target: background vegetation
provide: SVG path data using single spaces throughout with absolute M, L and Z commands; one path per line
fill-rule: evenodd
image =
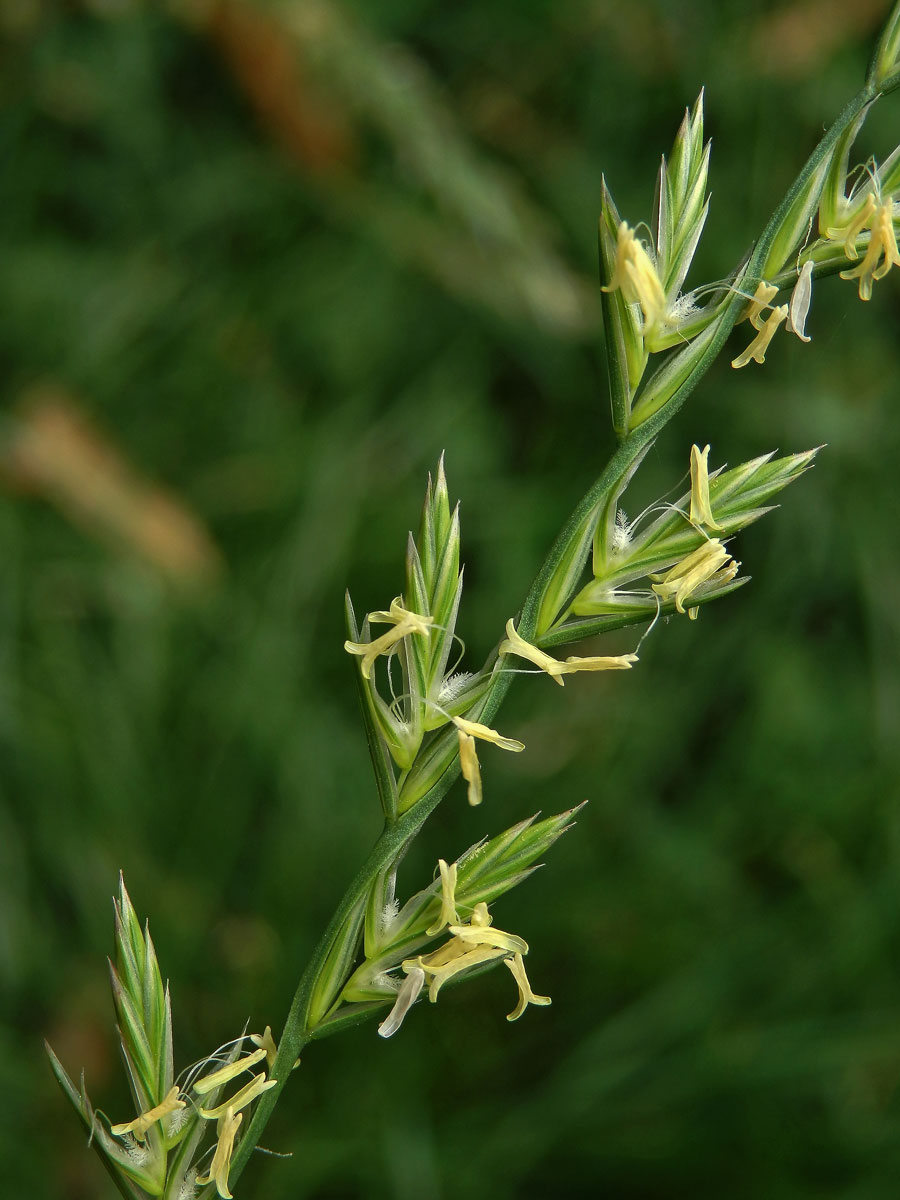
M 41 1059 L 44 1033 L 115 1120 L 131 1113 L 114 1055 L 102 959 L 111 946 L 111 894 L 121 866 L 173 984 L 178 1060 L 184 1065 L 240 1031 L 281 1021 L 305 955 L 379 826 L 349 658 L 341 651 L 344 586 L 362 610 L 384 606 L 399 589 L 406 529 L 417 521 L 426 473 L 445 448 L 452 495 L 461 496 L 467 587 L 461 629 L 476 662 L 517 607 L 550 539 L 611 449 L 594 278 L 601 170 L 630 221 L 648 217 L 657 160 L 702 84 L 714 141 L 711 214 L 694 279 L 722 274 L 749 245 L 823 126 L 857 88 L 884 3 L 527 0 L 152 4 L 129 0 L 5 0 L 0 9 L 0 350 L 4 403 L 0 440 L 0 1147 L 6 1195 L 34 1199 L 104 1197 L 109 1189 Z M 652 453 L 632 512 L 683 475 L 691 442 L 713 441 L 715 462 L 829 443 L 815 471 L 788 493 L 783 510 L 742 536 L 738 555 L 755 581 L 693 622 L 673 621 L 645 644 L 639 670 L 555 686 L 536 677 L 514 688 L 501 728 L 527 742 L 526 755 L 485 755 L 486 804 L 470 811 L 461 786 L 448 798 L 401 877 L 414 891 L 435 863 L 528 813 L 592 801 L 542 873 L 498 906 L 498 920 L 529 938 L 531 981 L 555 1003 L 507 1026 L 510 980 L 496 971 L 415 1012 L 390 1044 L 368 1026 L 309 1049 L 266 1139 L 294 1158 L 260 1160 L 241 1182 L 241 1197 L 428 1200 L 601 1194 L 619 1198 L 895 1196 L 900 1162 L 900 876 L 897 477 L 898 288 L 892 275 L 863 307 L 852 284 L 830 279 L 814 294 L 810 346 L 777 338 L 764 369 L 716 367 Z M 900 99 L 888 99 L 868 124 L 861 157 L 900 141 Z

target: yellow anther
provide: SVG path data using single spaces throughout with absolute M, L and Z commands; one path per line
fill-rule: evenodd
M 515 1008 L 507 1017 L 507 1021 L 515 1021 L 523 1014 L 529 1003 L 538 1006 L 548 1006 L 553 1002 L 549 996 L 536 995 L 532 990 L 525 968 L 523 958 L 519 952 L 512 956 L 504 959 L 504 963 L 510 970 L 519 988 L 519 997 Z
M 252 1080 L 227 1101 L 212 1109 L 199 1108 L 200 1116 L 206 1119 L 218 1119 L 230 1109 L 233 1113 L 238 1112 L 254 1101 L 258 1096 L 276 1085 L 276 1080 L 267 1080 L 265 1072 L 258 1074 Z
M 250 1041 L 257 1046 L 265 1049 L 267 1067 L 270 1071 L 274 1064 L 277 1054 L 277 1047 L 272 1034 L 271 1026 L 266 1025 L 263 1035 L 253 1034 L 249 1035 Z M 301 1059 L 298 1057 L 293 1064 L 291 1070 L 295 1070 L 301 1064 Z
M 218 1140 L 209 1171 L 205 1174 L 197 1177 L 197 1185 L 204 1186 L 214 1180 L 219 1197 L 223 1200 L 232 1200 L 232 1194 L 228 1188 L 228 1177 L 236 1133 L 243 1119 L 243 1113 L 234 1113 L 231 1109 L 227 1108 L 220 1125 Z
M 870 238 L 863 261 L 856 267 L 840 273 L 842 279 L 859 278 L 859 298 L 867 302 L 871 297 L 873 281 L 882 279 L 894 265 L 900 265 L 900 255 L 893 226 L 892 204 L 889 202 L 878 207 L 872 220 Z
M 458 868 L 456 863 L 449 865 L 444 859 L 439 859 L 438 863 L 441 879 L 441 908 L 439 916 L 436 922 L 425 931 L 428 936 L 436 936 L 446 927 L 458 923 L 455 895 Z
M 863 204 L 847 224 L 840 227 L 830 227 L 826 229 L 825 236 L 829 239 L 844 242 L 844 252 L 847 258 L 854 261 L 859 257 L 856 245 L 856 240 L 861 233 L 870 223 L 875 214 L 877 205 L 874 192 L 869 191 Z
M 145 1141 L 149 1128 L 155 1123 L 170 1114 L 186 1107 L 185 1102 L 179 1099 L 179 1086 L 173 1086 L 161 1103 L 140 1115 L 130 1123 L 119 1124 L 111 1127 L 111 1132 L 118 1137 L 130 1133 L 139 1142 Z
M 784 322 L 788 314 L 788 305 L 782 305 L 774 308 L 747 349 L 734 359 L 730 365 L 734 368 L 740 368 L 748 364 L 751 359 L 761 364 L 765 362 L 765 353 L 771 340 L 779 326 Z
M 762 311 L 770 306 L 770 302 L 778 293 L 778 287 L 762 280 L 758 285 L 746 315 L 754 329 L 758 331 L 764 327 L 761 318 Z
M 685 601 L 701 584 L 711 580 L 729 560 L 730 554 L 717 537 L 705 541 L 702 545 L 664 573 L 648 576 L 654 581 L 651 589 L 665 601 L 674 597 L 676 610 L 680 613 L 685 613 Z M 729 574 L 726 578 L 733 578 L 738 568 L 736 562 Z
M 695 443 L 691 448 L 690 465 L 691 494 L 690 499 L 690 520 L 693 524 L 715 529 L 723 528 L 714 518 L 711 507 L 709 490 L 708 459 L 710 446 L 706 445 L 702 451 Z
M 656 267 L 640 240 L 636 236 L 624 220 L 618 228 L 615 264 L 610 283 L 601 290 L 610 292 L 620 289 L 627 303 L 638 303 L 643 315 L 642 335 L 646 334 L 653 326 L 671 324 L 668 318 L 665 292 Z
M 253 1034 L 250 1035 L 250 1041 L 258 1047 L 262 1048 L 265 1052 L 266 1062 L 269 1069 L 273 1066 L 277 1053 L 277 1047 L 272 1034 L 271 1025 L 266 1025 L 263 1035 Z
M 227 1083 L 266 1058 L 267 1052 L 265 1048 L 261 1048 L 199 1079 L 193 1085 L 193 1090 L 200 1095 L 204 1095 Z
M 485 725 L 456 716 L 451 718 L 458 732 L 460 764 L 463 777 L 469 785 L 468 798 L 470 805 L 476 806 L 482 802 L 482 790 L 480 769 L 475 742 L 476 739 L 487 741 L 509 751 L 518 752 L 524 750 L 524 744 L 514 739 L 502 736 L 496 731 Z

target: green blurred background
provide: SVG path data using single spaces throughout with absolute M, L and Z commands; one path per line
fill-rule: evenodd
M 115 1121 L 131 1111 L 118 1068 L 103 957 L 111 948 L 111 894 L 121 867 L 173 985 L 178 1062 L 185 1065 L 251 1024 L 279 1026 L 306 954 L 379 826 L 349 658 L 341 650 L 343 588 L 367 611 L 399 592 L 406 530 L 417 522 L 426 474 L 445 448 L 451 495 L 461 497 L 467 588 L 460 629 L 477 664 L 517 607 L 549 541 L 611 450 L 595 277 L 595 229 L 602 170 L 630 222 L 648 218 L 657 161 L 702 84 L 713 142 L 711 216 L 693 280 L 721 276 L 746 249 L 822 129 L 858 86 L 885 2 L 630 0 L 370 0 L 156 4 L 134 0 L 1 0 L 0 9 L 0 345 L 4 402 L 0 441 L 0 1140 L 4 1196 L 82 1200 L 111 1190 L 42 1061 L 43 1034 Z M 496 971 L 417 1009 L 389 1044 L 370 1025 L 310 1048 L 265 1140 L 292 1159 L 258 1159 L 239 1186 L 246 1200 L 492 1197 L 894 1197 L 900 1184 L 900 675 L 897 542 L 897 282 L 892 274 L 863 307 L 853 284 L 829 279 L 814 294 L 809 345 L 778 337 L 764 368 L 716 366 L 654 449 L 626 506 L 632 514 L 683 476 L 690 442 L 712 441 L 715 463 L 829 443 L 818 464 L 738 546 L 752 584 L 692 622 L 674 620 L 645 643 L 639 671 L 573 680 L 563 692 L 536 678 L 514 688 L 499 726 L 528 743 L 524 756 L 484 755 L 486 803 L 471 811 L 455 787 L 400 875 L 406 895 L 424 884 L 436 862 L 526 815 L 592 801 L 541 873 L 496 906 L 498 923 L 529 938 L 531 981 L 555 1003 L 508 1026 L 511 981 Z M 900 98 L 875 109 L 858 154 L 886 154 L 900 138 Z

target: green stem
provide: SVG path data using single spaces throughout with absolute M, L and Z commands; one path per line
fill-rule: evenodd
M 309 1024 L 310 1003 L 319 974 L 343 925 L 360 900 L 366 896 L 374 878 L 394 862 L 402 849 L 417 833 L 458 777 L 458 764 L 453 763 L 414 807 L 394 821 L 389 821 L 341 901 L 302 976 L 294 996 L 271 1073 L 277 1085 L 262 1096 L 248 1128 L 235 1153 L 229 1175 L 231 1185 L 238 1179 L 261 1137 L 301 1050 L 315 1035 Z M 580 524 L 605 493 L 621 480 L 640 452 L 673 417 L 715 360 L 746 302 L 737 292 L 729 299 L 717 334 L 697 363 L 690 376 L 664 406 L 624 437 L 602 472 L 568 520 L 539 571 L 525 600 L 517 628 L 523 639 L 533 638 L 542 598 L 560 562 L 580 536 Z M 874 84 L 869 83 L 850 101 L 812 153 L 791 188 L 773 214 L 750 257 L 743 277 L 752 290 L 759 283 L 759 270 L 781 222 L 795 196 L 850 123 L 877 94 Z M 505 697 L 514 676 L 509 672 L 493 672 L 480 720 L 490 721 Z M 498 655 L 495 649 L 482 670 L 489 673 Z
M 450 768 L 412 809 L 394 822 L 387 823 L 369 855 L 343 897 L 316 948 L 295 992 L 270 1076 L 277 1081 L 277 1086 L 268 1090 L 260 1099 L 250 1125 L 233 1158 L 229 1178 L 232 1184 L 239 1176 L 259 1140 L 301 1050 L 315 1035 L 309 1025 L 310 1001 L 321 969 L 335 940 L 353 909 L 367 893 L 374 878 L 396 860 L 404 846 L 414 837 L 454 782 L 457 772 Z

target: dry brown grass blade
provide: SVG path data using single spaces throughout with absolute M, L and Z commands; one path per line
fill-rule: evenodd
M 210 585 L 222 572 L 222 558 L 208 531 L 182 500 L 145 477 L 106 434 L 97 429 L 74 399 L 62 389 L 48 384 L 27 394 L 4 428 L 0 448 L 0 481 L 10 490 L 38 496 L 50 502 L 78 528 L 122 552 L 136 556 L 178 588 L 190 590 Z
M 856 0 L 851 5 L 844 0 L 799 0 L 797 2 L 761 16 L 750 40 L 751 50 L 759 68 L 772 75 L 793 78 L 805 77 L 848 41 L 864 39 L 876 29 L 884 18 L 886 6 L 884 0 Z
M 219 48 L 239 85 L 264 125 L 294 158 L 314 173 L 327 173 L 353 161 L 355 157 L 355 141 L 347 119 L 335 104 L 333 97 L 326 99 L 308 78 L 293 44 L 277 21 L 246 4 L 229 0 L 218 0 L 209 7 L 205 20 L 207 33 Z

